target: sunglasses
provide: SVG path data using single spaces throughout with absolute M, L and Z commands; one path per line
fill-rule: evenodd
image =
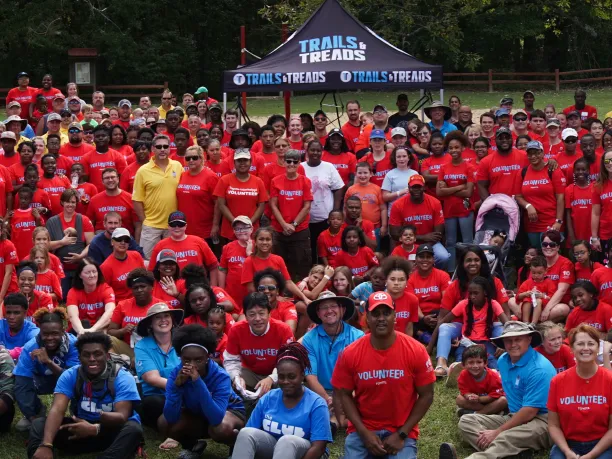
M 324 121 L 328 120 L 324 117 L 318 117 L 313 119 L 315 120 L 313 121 Z
M 69 134 L 77 134 L 81 132 L 83 132 L 78 129 L 73 128 L 68 130 Z
M 577 139 L 572 137 L 570 138 L 568 138 L 563 142 L 568 143 L 576 143 L 577 141 Z
M 174 221 L 169 223 L 169 227 L 174 228 L 182 228 L 186 226 L 186 223 L 181 221 Z
M 113 240 L 120 243 L 124 243 L 129 244 L 131 240 L 131 238 L 127 237 L 120 237 L 118 238 L 113 238 Z
M 267 291 L 272 292 L 277 290 L 277 286 L 271 285 L 259 285 L 257 288 L 258 292 L 263 292 Z
M 170 100 L 173 98 L 167 97 L 163 97 L 162 100 Z
M 418 136 L 425 136 L 429 135 L 429 132 L 420 132 L 419 131 Z
M 555 242 L 542 242 L 541 245 L 544 248 L 554 248 L 558 247 L 558 244 Z
M 198 156 L 185 156 L 185 161 L 189 162 L 190 161 L 196 161 L 200 159 L 200 157 Z
M 297 160 L 287 160 L 285 161 L 287 165 L 295 165 L 299 164 L 299 161 Z
M 155 148 L 158 150 L 163 150 L 161 149 L 165 150 L 170 148 L 170 146 L 168 145 L 155 145 Z
M 609 165 L 612 164 L 612 159 L 604 159 L 603 162 L 605 165 Z
M 527 120 L 527 118 L 525 117 L 515 117 L 514 120 L 520 122 L 528 121 Z
M 89 131 L 83 131 L 85 135 L 93 135 L 93 131 L 87 130 Z
M 374 114 L 386 114 L 387 112 L 383 110 L 377 110 L 372 113 Z

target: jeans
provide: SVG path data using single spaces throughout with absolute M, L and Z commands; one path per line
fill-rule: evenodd
M 133 458 L 138 448 L 143 442 L 143 427 L 137 422 L 131 420 L 116 428 L 103 427 L 99 436 L 77 440 L 67 438 L 72 435 L 68 430 L 58 430 L 53 442 L 55 449 L 66 451 L 70 454 L 99 452 L 103 452 L 95 457 L 99 459 L 124 459 Z M 42 417 L 33 421 L 29 436 L 27 448 L 28 458 L 32 458 L 38 448 L 43 441 L 46 418 Z M 75 423 L 71 418 L 64 418 L 62 425 Z
M 60 280 L 60 282 L 62 290 L 62 301 L 66 303 L 68 293 L 69 291 L 73 286 L 73 281 L 76 271 L 71 271 L 65 270 L 65 277 Z
M 497 360 L 495 357 L 495 353 L 497 348 L 494 344 L 489 341 L 474 341 L 475 344 L 480 345 L 484 345 L 487 352 L 487 364 L 488 368 L 493 369 L 498 369 Z M 455 356 L 457 361 L 461 362 L 463 353 L 467 348 L 461 345 L 457 348 Z
M 436 357 L 438 358 L 442 357 L 448 360 L 451 349 L 451 345 L 452 341 L 462 337 L 462 328 L 463 324 L 460 322 L 452 322 L 450 323 L 441 324 L 438 331 L 437 352 Z M 499 322 L 493 322 L 492 338 L 500 336 L 503 330 L 503 325 Z M 457 351 L 456 358 L 457 361 L 461 361 L 461 356 L 464 349 L 462 349 L 461 352 Z M 495 346 L 491 344 L 494 355 Z M 488 346 L 486 352 L 490 352 Z
M 542 233 L 540 232 L 528 232 L 527 234 L 529 242 L 530 247 L 532 248 L 541 249 L 541 237 Z
M 449 264 L 448 262 L 451 255 L 450 254 L 442 243 L 438 242 L 433 245 L 435 267 L 442 270 L 447 271 L 449 268 Z M 455 268 L 451 266 L 451 269 Z
M 257 428 L 246 427 L 241 429 L 236 441 L 231 459 L 251 459 L 260 457 L 274 459 L 301 459 L 306 453 L 311 445 L 310 441 L 293 435 L 284 435 L 278 440 L 270 434 Z
M 580 442 L 567 440 L 568 445 L 573 452 L 582 456 L 588 454 L 597 444 L 601 440 L 597 440 L 585 442 Z M 555 444 L 551 449 L 549 459 L 566 459 L 565 455 Z M 608 448 L 608 449 L 598 456 L 597 459 L 612 459 L 612 448 Z
M 456 255 L 456 251 L 455 247 L 457 242 L 457 226 L 459 226 L 461 233 L 463 243 L 470 244 L 473 242 L 474 215 L 472 211 L 467 217 L 461 217 L 445 218 L 445 226 L 446 246 L 450 255 L 449 264 L 450 269 L 453 270 L 455 266 Z
M 345 442 L 345 459 L 417 459 L 417 449 L 416 440 L 409 438 L 405 439 L 404 448 L 395 455 L 374 456 L 369 453 L 357 432 L 353 432 L 346 437 Z M 391 432 L 384 430 L 374 432 L 382 440 L 391 435 Z
M 21 376 L 15 376 L 15 398 L 20 409 L 24 416 L 29 419 L 39 413 L 43 406 L 41 401 L 37 395 L 53 394 L 58 378 L 52 375 L 45 375 L 43 376 L 36 376 L 32 378 Z

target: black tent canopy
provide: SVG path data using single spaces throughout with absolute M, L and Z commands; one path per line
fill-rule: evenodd
M 223 79 L 224 92 L 270 92 L 303 90 L 324 92 L 335 91 L 396 89 L 443 89 L 442 66 L 426 64 L 392 45 L 362 24 L 343 8 L 338 0 L 326 0 L 313 14 L 289 39 L 258 62 L 233 70 L 225 71 Z

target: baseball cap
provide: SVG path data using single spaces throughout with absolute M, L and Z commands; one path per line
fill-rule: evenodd
M 61 93 L 59 93 L 54 96 L 53 100 L 64 100 L 67 98 Z
M 561 123 L 560 122 L 557 118 L 550 118 L 547 123 L 546 126 L 547 128 L 553 126 L 560 127 Z
M 131 237 L 129 230 L 128 230 L 125 228 L 119 227 L 114 230 L 111 237 L 113 238 L 111 239 L 116 239 L 124 236 Z
M 510 113 L 507 109 L 503 108 L 499 108 L 495 113 L 495 116 L 498 117 L 505 116 L 509 116 L 510 114 Z
M 524 110 L 520 109 L 513 114 L 513 118 L 515 118 L 519 115 L 522 115 L 528 118 L 529 118 L 529 116 Z
M 513 104 L 513 98 L 509 97 L 505 96 L 507 97 L 503 97 L 500 101 L 500 106 L 503 105 L 509 104 Z
M 371 131 L 370 138 L 371 139 L 375 139 L 377 138 L 382 139 L 386 139 L 385 132 L 381 129 L 374 129 Z
M 118 107 L 123 107 L 121 106 L 127 105 L 130 109 L 132 106 L 132 105 L 130 101 L 126 99 L 119 100 Z
M 376 104 L 373 109 L 372 111 L 375 112 L 377 110 L 381 110 L 385 112 L 386 114 L 387 110 L 386 107 L 384 105 L 380 104 Z
M 223 110 L 220 104 L 216 103 L 210 104 L 209 111 L 214 110 L 216 110 L 223 111 Z
M 186 217 L 184 213 L 180 211 L 175 211 L 170 214 L 168 218 L 168 222 L 169 224 L 175 222 L 181 222 L 186 224 Z
M 534 98 L 535 96 L 534 92 L 530 90 L 526 90 L 523 94 L 523 99 L 525 96 L 525 95 L 529 94 L 533 96 Z
M 532 140 L 527 143 L 526 150 L 534 149 L 543 150 L 543 145 L 540 141 L 536 140 Z
M 571 117 L 581 117 L 580 113 L 576 110 L 572 110 L 574 111 L 570 111 L 566 116 L 567 120 L 568 119 Z
M 99 113 L 102 115 L 105 115 L 109 116 L 110 115 L 109 110 L 105 109 L 101 109 Z
M 204 93 L 208 93 L 208 89 L 206 87 L 202 86 L 196 90 L 194 94 L 197 95 Z
M 417 256 L 422 253 L 427 253 L 434 254 L 434 251 L 433 246 L 432 246 L 428 244 L 422 244 L 418 246 L 416 253 Z
M 319 109 L 315 112 L 314 116 L 315 118 L 320 115 L 322 115 L 327 118 L 327 116 L 325 112 L 321 109 Z
M 1 133 L 0 139 L 10 139 L 15 141 L 17 140 L 16 137 L 15 133 L 11 131 L 5 131 Z
M 66 99 L 70 102 L 73 101 L 78 101 L 80 104 L 80 98 L 78 96 L 74 95 L 75 96 L 70 96 Z
M 425 181 L 424 177 L 418 174 L 415 174 L 409 177 L 408 184 L 409 186 L 413 186 L 418 185 L 423 186 L 425 185 Z
M 567 128 L 563 130 L 562 135 L 562 140 L 565 140 L 570 137 L 574 137 L 578 138 L 578 134 L 576 130 L 572 128 Z
M 510 129 L 506 127 L 501 127 L 497 130 L 496 135 L 496 137 L 500 137 L 503 134 L 512 135 L 512 133 Z
M 393 300 L 389 294 L 383 291 L 379 291 L 371 294 L 368 299 L 368 306 L 367 310 L 371 311 L 379 306 L 383 305 L 395 310 L 395 305 Z
M 240 216 L 235 217 L 233 221 L 232 222 L 232 226 L 239 222 L 244 224 L 247 225 L 252 226 L 252 222 L 249 217 L 242 215 L 238 215 Z
M 328 137 L 330 137 L 333 135 L 338 135 L 344 138 L 344 135 L 340 128 L 334 128 L 329 132 Z
M 245 148 L 240 148 L 235 151 L 234 158 L 234 160 L 245 159 L 251 159 L 251 154 L 249 150 Z
M 83 131 L 82 125 L 78 122 L 71 122 L 68 127 L 68 130 L 73 129 L 77 129 L 81 131 Z
M 7 108 L 20 107 L 21 107 L 21 104 L 17 101 L 12 101 L 7 104 Z
M 30 77 L 28 73 L 26 72 L 19 72 L 17 75 L 17 79 L 24 77 L 28 77 L 28 78 Z
M 397 96 L 397 100 L 399 101 L 400 100 L 408 100 L 408 96 L 407 95 L 402 93 Z
M 394 127 L 391 132 L 391 136 L 394 137 L 397 135 L 404 136 L 402 137 L 407 137 L 407 134 L 405 129 L 401 127 Z
M 61 121 L 61 117 L 60 114 L 56 113 L 50 113 L 47 118 L 47 122 L 54 121 Z
M 169 249 L 164 249 L 159 252 L 159 253 L 157 257 L 157 262 L 160 263 L 168 261 L 172 261 L 176 263 L 177 261 L 176 253 L 173 250 Z

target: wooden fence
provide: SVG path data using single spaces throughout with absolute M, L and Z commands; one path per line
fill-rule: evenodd
M 487 86 L 489 92 L 494 92 L 494 85 L 499 85 L 518 84 L 524 87 L 530 87 L 533 85 L 548 85 L 553 86 L 558 92 L 563 84 L 590 83 L 612 81 L 612 68 L 601 68 L 599 69 L 592 69 L 569 71 L 561 71 L 557 69 L 553 72 L 497 72 L 491 69 L 487 72 L 473 73 L 456 73 L 454 72 L 444 73 L 444 86 L 460 85 L 465 86 Z M 571 76 L 593 74 L 600 73 L 607 76 L 571 78 L 566 78 Z

